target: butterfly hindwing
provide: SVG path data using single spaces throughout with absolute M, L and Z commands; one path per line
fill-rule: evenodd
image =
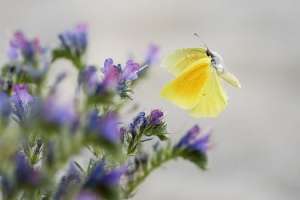
M 192 109 L 197 103 L 199 101 L 200 93 L 203 87 L 208 79 L 209 74 L 209 70 L 211 63 L 211 58 L 207 57 L 197 60 L 199 61 L 194 62 L 188 66 L 186 68 L 176 79 L 167 84 L 163 89 L 161 93 L 161 96 L 169 100 L 178 106 L 184 109 Z
M 217 73 L 215 69 L 212 67 L 210 67 L 210 71 L 208 79 L 204 86 L 201 92 L 199 100 L 195 106 L 190 110 L 191 115 L 195 117 L 215 117 L 219 115 L 225 108 L 227 106 L 228 98 L 225 92 L 222 87 L 220 80 L 220 78 Z
M 163 65 L 167 67 L 168 71 L 174 75 L 175 76 L 179 76 L 181 72 L 183 72 L 189 66 L 200 59 L 208 57 L 206 53 L 206 49 L 204 48 L 186 48 L 182 49 L 179 49 L 175 51 L 175 52 L 171 54 L 163 61 Z

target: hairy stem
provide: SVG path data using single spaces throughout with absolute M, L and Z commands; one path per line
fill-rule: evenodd
M 174 159 L 178 157 L 178 155 L 173 149 L 167 148 L 162 150 L 161 150 L 154 155 L 156 156 L 152 157 L 152 158 L 148 164 L 149 165 L 144 166 L 142 173 L 136 177 L 132 180 L 128 182 L 127 187 L 124 192 L 124 198 L 128 199 L 129 198 L 130 198 L 139 186 L 153 171 L 160 167 L 167 162 Z

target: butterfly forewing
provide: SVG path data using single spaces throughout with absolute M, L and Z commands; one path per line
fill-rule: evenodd
M 163 61 L 163 65 L 167 67 L 168 71 L 174 75 L 174 76 L 178 76 L 186 69 L 192 64 L 200 59 L 205 58 L 207 58 L 206 49 L 204 48 L 186 48 L 184 49 L 179 49 L 175 51 L 175 52 L 171 54 Z
M 199 60 L 188 66 L 186 68 L 178 77 L 166 85 L 163 89 L 161 93 L 162 97 L 167 99 L 183 109 L 191 109 L 198 103 L 201 91 L 209 76 L 209 71 L 211 60 L 209 57 L 199 59 Z

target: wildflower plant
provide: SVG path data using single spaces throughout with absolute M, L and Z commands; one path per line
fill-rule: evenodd
M 72 29 L 58 35 L 59 45 L 53 49 L 45 47 L 41 44 L 38 38 L 30 39 L 23 33 L 19 31 L 15 33 L 9 43 L 8 53 L 8 61 L 2 68 L 0 82 L 0 168 L 1 193 L 2 199 L 48 199 L 63 200 L 67 199 L 86 200 L 106 199 L 110 200 L 127 199 L 133 196 L 142 182 L 156 169 L 168 161 L 180 158 L 190 161 L 201 169 L 205 169 L 207 162 L 206 152 L 209 146 L 209 134 L 201 136 L 201 129 L 196 125 L 188 131 L 177 144 L 171 144 L 164 112 L 155 108 L 148 112 L 140 112 L 127 124 L 121 122 L 120 112 L 128 101 L 132 101 L 133 86 L 141 79 L 158 60 L 159 48 L 154 45 L 150 46 L 144 60 L 140 62 L 130 59 L 124 64 L 116 64 L 112 58 L 107 58 L 101 66 L 90 65 L 86 60 L 86 51 L 88 47 L 88 33 L 86 24 L 81 24 Z M 78 72 L 76 91 L 72 101 L 67 104 L 58 104 L 60 95 L 57 91 L 63 79 L 69 74 L 63 73 L 58 75 L 52 85 L 48 85 L 46 80 L 53 63 L 61 59 L 69 60 Z M 146 150 L 145 144 L 151 144 L 153 148 Z M 82 157 L 86 158 L 87 162 L 80 161 Z

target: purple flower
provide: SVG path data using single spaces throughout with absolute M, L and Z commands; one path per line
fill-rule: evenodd
M 0 92 L 0 116 L 5 119 L 8 119 L 11 112 L 11 107 L 8 95 L 6 93 L 2 92 Z
M 40 184 L 41 180 L 41 176 L 39 172 L 29 165 L 29 163 L 26 158 L 25 154 L 22 153 L 18 153 L 16 156 L 16 163 L 15 174 L 17 182 L 22 185 L 37 186 Z
M 163 116 L 164 116 L 163 112 L 158 109 L 154 109 L 156 110 L 152 110 L 149 117 L 149 124 L 154 125 L 158 125 L 162 123 Z
M 66 31 L 60 34 L 59 33 L 59 37 L 62 47 L 70 51 L 76 55 L 80 55 L 84 53 L 85 53 L 87 47 L 88 41 L 87 25 L 85 24 L 80 24 L 71 30 Z
M 101 194 L 102 195 L 107 195 L 107 193 L 112 193 L 117 189 L 120 184 L 120 180 L 121 178 L 125 173 L 127 169 L 127 167 L 122 166 L 124 167 L 117 168 L 110 170 L 106 170 L 105 167 L 105 162 L 103 161 L 99 161 L 95 166 L 88 177 L 84 185 L 84 189 L 87 189 L 95 191 Z
M 61 178 L 58 189 L 53 199 L 55 200 L 59 200 L 66 199 L 71 191 L 75 190 L 73 189 L 79 186 L 82 180 L 81 179 L 81 173 L 78 169 L 76 165 L 72 162 L 70 165 L 68 170 L 66 174 Z
M 151 44 L 150 46 L 149 44 L 148 50 L 146 54 L 145 61 L 144 65 L 151 65 L 155 64 L 158 60 L 159 48 L 157 45 Z
M 30 94 L 28 90 L 28 86 L 24 84 L 13 85 L 13 93 L 11 97 L 11 101 L 13 114 L 17 117 L 18 121 L 23 123 L 24 122 L 32 116 L 35 112 L 36 111 L 34 103 L 36 102 L 36 99 Z
M 7 55 L 10 60 L 14 61 L 18 59 L 20 55 L 19 54 L 18 48 L 14 47 L 15 46 L 10 46 L 7 51 Z
M 135 136 L 137 134 L 138 130 L 142 129 L 140 128 L 145 128 L 147 124 L 147 119 L 145 115 L 145 112 L 141 112 L 134 118 L 132 123 L 130 123 L 129 128 L 130 134 L 131 132 L 132 136 Z
M 125 67 L 122 72 L 122 80 L 127 81 L 132 81 L 138 78 L 138 73 L 140 65 L 137 63 L 136 63 L 132 60 L 128 60 L 125 66 Z
M 81 73 L 79 82 L 84 86 L 88 94 L 93 94 L 96 90 L 98 85 L 101 82 L 99 77 L 97 73 L 97 70 L 95 66 L 89 66 Z
M 42 111 L 43 118 L 46 122 L 61 125 L 72 125 L 77 122 L 78 117 L 75 110 L 74 105 L 71 103 L 63 105 L 59 105 L 56 100 L 56 98 L 55 96 L 51 96 L 44 102 L 43 107 L 43 113 Z
M 130 87 L 129 89 L 130 82 L 138 78 L 138 76 L 140 65 L 132 60 L 128 60 L 125 66 L 123 68 L 120 64 L 116 65 L 115 65 L 112 59 L 110 58 L 109 58 L 105 60 L 103 69 L 102 70 L 103 74 L 103 78 L 101 82 L 97 85 L 96 94 L 100 94 L 109 91 L 117 92 L 121 97 L 129 97 Z
M 201 153 L 206 153 L 206 150 L 207 152 L 209 146 L 209 142 L 210 134 L 205 134 L 204 136 L 200 137 L 199 136 L 201 132 L 201 131 L 198 125 L 196 125 L 190 129 L 185 136 L 183 136 L 181 140 L 179 142 L 175 147 L 177 149 L 185 149 Z
M 9 59 L 11 62 L 7 67 L 11 75 L 24 76 L 33 80 L 31 81 L 39 80 L 44 77 L 49 68 L 50 62 L 50 52 L 48 49 L 41 46 L 38 38 L 31 39 L 31 40 L 26 37 L 23 33 L 19 31 L 14 34 L 14 36 L 10 42 L 9 47 L 7 52 Z
M 116 88 L 119 82 L 121 73 L 120 74 L 120 69 L 115 65 L 113 64 L 113 60 L 110 58 L 109 58 L 105 60 L 104 65 L 104 71 L 103 69 L 104 77 L 102 83 L 102 87 L 104 87 L 106 89 L 112 89 L 112 90 Z
M 114 63 L 112 58 L 107 58 L 106 60 L 105 58 L 103 72 L 105 74 L 107 74 L 111 67 L 112 68 L 114 65 Z
M 33 97 L 30 95 L 28 90 L 29 90 L 27 85 L 25 84 L 18 84 L 13 86 L 13 92 L 12 99 L 20 99 L 23 105 L 26 105 L 33 101 Z
M 113 112 L 110 112 L 102 116 L 98 116 L 98 111 L 95 110 L 90 114 L 88 124 L 88 130 L 95 134 L 102 139 L 110 143 L 117 144 L 120 142 L 120 133 L 118 125 L 119 124 L 117 115 Z
M 43 53 L 43 48 L 41 48 L 40 43 L 38 38 L 34 38 L 33 40 L 29 40 L 22 32 L 19 31 L 15 33 L 14 36 L 10 42 L 10 45 L 8 51 L 8 55 L 11 60 L 16 60 L 20 58 L 22 56 L 25 60 L 30 62 L 34 62 L 36 56 L 42 53 Z
M 77 197 L 76 200 L 101 200 L 101 198 L 99 196 L 92 192 L 88 191 L 81 191 Z

